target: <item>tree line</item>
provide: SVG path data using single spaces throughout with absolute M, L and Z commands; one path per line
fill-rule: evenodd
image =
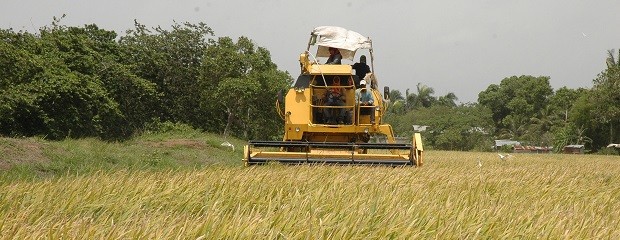
M 124 139 L 169 122 L 187 124 L 194 128 L 249 139 L 281 139 L 283 125 L 274 105 L 278 91 L 290 88 L 292 81 L 290 74 L 279 70 L 272 60 L 268 50 L 255 44 L 248 38 L 215 37 L 214 31 L 204 23 L 175 23 L 168 28 L 146 26 L 136 21 L 133 29 L 127 30 L 123 36 L 92 24 L 76 27 L 62 25 L 56 17 L 51 25 L 43 27 L 36 33 L 0 28 L 0 136 L 43 136 L 49 139 L 60 139 L 70 137 L 96 137 L 104 139 Z M 538 146 L 553 146 L 557 150 L 568 144 L 584 144 L 590 149 L 597 150 L 620 140 L 620 56 L 610 49 L 606 60 L 607 66 L 594 80 L 591 88 L 570 89 L 565 87 L 555 90 L 550 86 L 549 77 L 524 75 L 508 77 L 480 92 L 476 103 L 457 104 L 458 97 L 453 93 L 435 97 L 433 87 L 419 84 L 411 91 L 392 90 L 386 120 L 400 136 L 411 136 L 415 125 L 429 127 L 422 133 L 426 146 L 434 149 L 457 150 L 488 150 L 494 139 L 511 139 Z
M 0 136 L 42 136 L 49 139 L 60 139 L 70 137 L 98 137 L 104 139 L 124 139 L 158 125 L 167 122 L 187 124 L 198 129 L 248 138 L 269 138 L 281 131 L 282 124 L 273 105 L 279 89 L 287 89 L 292 80 L 288 73 L 278 70 L 267 49 L 257 46 L 248 37 L 240 37 L 235 41 L 229 37 L 214 37 L 214 31 L 204 23 L 174 23 L 168 30 L 161 27 L 150 28 L 136 21 L 133 29 L 127 30 L 125 35 L 119 37 L 115 32 L 99 28 L 94 24 L 77 27 L 60 25 L 60 19 L 55 18 L 51 25 L 43 27 L 36 33 L 6 29 L 0 30 Z
M 589 89 L 582 88 L 574 89 L 563 87 L 554 91 L 549 82 L 549 77 L 524 75 L 504 78 L 499 84 L 493 84 L 478 94 L 478 103 L 456 104 L 457 97 L 452 93 L 442 96 L 436 97 L 432 88 L 418 83 L 416 92 L 410 92 L 408 88 L 403 95 L 399 90 L 392 90 L 390 94 L 391 101 L 387 119 L 393 124 L 395 131 L 407 136 L 416 131 L 412 125 L 429 126 L 422 134 L 425 138 L 425 145 L 438 149 L 453 150 L 489 150 L 494 139 L 508 139 L 517 140 L 528 145 L 553 147 L 557 151 L 570 144 L 583 144 L 589 149 L 595 151 L 601 150 L 606 151 L 606 146 L 611 143 L 619 143 L 620 137 L 620 50 L 617 55 L 613 50 L 608 50 L 607 66 L 593 81 L 593 87 Z

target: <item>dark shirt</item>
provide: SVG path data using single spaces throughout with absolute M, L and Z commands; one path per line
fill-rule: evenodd
M 360 63 L 355 63 L 352 67 L 356 72 L 356 74 L 361 81 L 366 75 L 366 74 L 370 72 L 370 68 L 367 64 L 359 62 Z
M 327 61 L 326 64 L 341 64 L 342 56 L 340 53 L 336 53 L 338 54 L 330 55 L 330 56 Z

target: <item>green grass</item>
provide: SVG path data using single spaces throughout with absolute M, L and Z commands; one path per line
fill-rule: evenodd
M 243 145 L 247 142 L 232 138 L 225 139 L 218 135 L 202 133 L 195 131 L 185 131 L 183 132 L 172 132 L 147 134 L 124 142 L 106 142 L 95 139 L 68 139 L 61 141 L 48 141 L 38 138 L 16 139 L 0 138 L 0 173 L 0 180 L 43 178 L 73 174 L 91 173 L 99 171 L 136 170 L 153 170 L 166 171 L 172 169 L 192 169 L 210 165 L 239 166 L 241 162 Z M 224 141 L 228 141 L 235 145 L 235 151 L 220 144 Z
M 496 154 L 436 151 L 426 152 L 425 166 L 420 168 L 363 167 L 357 166 L 283 166 L 275 164 L 245 168 L 241 166 L 241 153 L 218 146 L 223 140 L 214 134 L 180 135 L 147 135 L 125 143 L 104 143 L 94 140 L 70 140 L 59 142 L 43 142 L 46 155 L 51 159 L 43 164 L 61 166 L 46 176 L 0 180 L 0 239 L 80 238 L 202 239 L 390 239 L 418 239 L 422 238 L 461 239 L 549 238 L 554 239 L 616 239 L 620 236 L 620 158 L 616 156 L 544 154 L 517 154 L 503 162 Z M 195 143 L 187 139 L 203 143 L 205 147 L 187 147 Z M 244 142 L 235 140 L 233 144 L 240 148 Z M 148 159 L 155 157 L 162 158 L 152 164 Z M 110 159 L 97 164 L 104 156 Z M 91 155 L 91 160 L 80 159 Z

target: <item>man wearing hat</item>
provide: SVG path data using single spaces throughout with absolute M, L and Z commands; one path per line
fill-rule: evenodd
M 356 103 L 358 104 L 360 111 L 360 115 L 370 115 L 371 124 L 375 124 L 374 103 L 374 99 L 371 93 L 371 92 L 366 89 L 366 81 L 361 79 L 360 84 L 360 88 L 356 90 Z

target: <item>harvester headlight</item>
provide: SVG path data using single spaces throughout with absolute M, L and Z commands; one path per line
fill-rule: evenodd
M 365 128 L 364 131 L 366 134 L 369 133 L 369 129 L 367 128 Z
M 296 127 L 295 130 L 296 132 L 300 132 L 300 128 L 298 127 Z

